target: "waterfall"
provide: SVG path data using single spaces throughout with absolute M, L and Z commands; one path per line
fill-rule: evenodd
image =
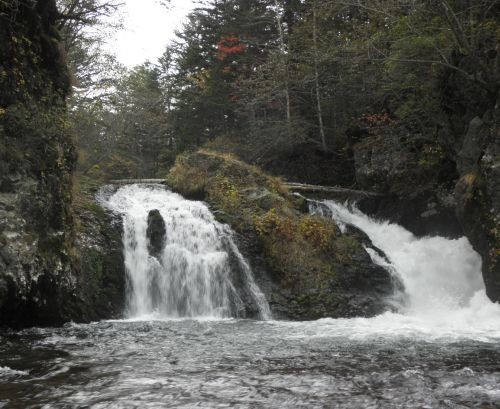
M 334 219 L 341 231 L 345 232 L 347 225 L 353 225 L 366 233 L 374 245 L 385 253 L 387 260 L 372 249 L 366 248 L 373 262 L 386 268 L 400 280 L 404 286 L 404 292 L 397 299 L 401 300 L 398 306 L 399 315 L 416 319 L 426 325 L 476 326 L 480 325 L 497 327 L 500 322 L 500 305 L 492 303 L 486 295 L 481 273 L 481 258 L 473 249 L 467 238 L 449 239 L 442 237 L 426 237 L 418 238 L 401 226 L 385 221 L 374 220 L 361 212 L 354 206 L 348 206 L 332 201 L 310 202 L 310 212 Z
M 123 238 L 125 267 L 128 278 L 127 303 L 127 315 L 132 318 L 154 314 L 160 317 L 214 317 L 221 318 L 239 316 L 245 306 L 241 296 L 242 292 L 248 293 L 261 318 L 269 319 L 271 315 L 266 299 L 255 282 L 252 271 L 234 242 L 231 231 L 228 226 L 218 223 L 205 204 L 201 202 L 187 200 L 159 185 L 141 185 L 135 184 L 122 187 L 109 197 L 102 200 L 106 207 L 121 214 L 123 218 Z M 149 211 L 158 210 L 165 225 L 166 235 L 159 254 L 154 255 L 150 254 L 147 232 Z M 235 289 L 230 278 L 238 272 L 244 276 L 245 289 Z

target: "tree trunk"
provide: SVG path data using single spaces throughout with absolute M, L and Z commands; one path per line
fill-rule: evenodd
M 281 18 L 279 14 L 279 5 L 278 0 L 275 0 L 276 13 L 276 17 L 279 35 L 282 60 L 285 77 L 285 91 L 286 107 L 286 111 L 287 129 L 288 137 L 291 137 L 291 133 L 292 129 L 291 124 L 291 109 L 289 87 L 289 78 L 288 65 L 285 54 L 286 50 L 285 43 L 284 34 L 282 26 Z
M 316 0 L 313 0 L 313 37 L 314 59 L 315 90 L 316 95 L 318 122 L 320 132 L 321 140 L 323 151 L 327 152 L 326 140 L 323 122 L 321 101 L 320 92 L 319 80 L 318 61 L 319 57 L 318 53 L 317 30 Z

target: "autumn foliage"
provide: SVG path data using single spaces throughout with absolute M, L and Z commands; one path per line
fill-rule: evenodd
M 246 44 L 242 43 L 238 37 L 232 36 L 222 36 L 220 40 L 217 44 L 217 59 L 223 61 L 231 57 L 238 55 L 244 54 L 247 48 Z
M 395 121 L 391 118 L 390 117 L 388 113 L 377 113 L 373 114 L 365 114 L 360 117 L 360 121 L 367 124 L 368 126 L 372 126 L 377 127 L 387 125 L 394 125 Z

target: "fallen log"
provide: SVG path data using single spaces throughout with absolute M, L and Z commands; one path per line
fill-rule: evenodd
M 316 199 L 317 197 L 324 198 L 336 198 L 346 200 L 358 200 L 364 198 L 380 197 L 381 195 L 377 193 L 368 191 L 351 189 L 332 186 L 326 186 L 296 183 L 289 182 L 284 184 L 290 191 L 299 193 L 308 194 L 306 193 L 312 194 Z
M 116 180 L 111 180 L 107 183 L 112 184 L 124 185 L 129 184 L 165 184 L 167 183 L 165 179 L 118 179 Z

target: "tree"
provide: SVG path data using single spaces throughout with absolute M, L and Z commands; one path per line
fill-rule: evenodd
M 169 74 L 164 76 L 169 78 L 168 94 L 171 96 L 170 119 L 179 149 L 201 144 L 220 135 L 236 132 L 244 126 L 237 116 L 238 85 L 242 79 L 250 76 L 267 57 L 266 47 L 276 31 L 274 18 L 268 2 L 262 0 L 251 2 L 240 0 L 208 1 L 192 12 L 183 28 L 178 34 L 178 39 L 169 48 Z
M 447 126 L 447 106 L 454 100 L 477 101 L 478 114 L 484 101 L 494 101 L 498 94 L 499 4 L 494 0 L 451 0 L 396 2 L 389 0 L 256 0 L 206 0 L 190 14 L 186 23 L 155 68 L 163 113 L 155 115 L 155 121 L 163 122 L 162 143 L 169 155 L 202 145 L 220 136 L 236 144 L 247 160 L 268 163 L 286 152 L 292 153 L 305 147 L 341 164 L 350 161 L 351 130 L 373 125 L 398 127 L 411 136 L 410 141 L 424 138 L 438 140 L 439 130 Z M 450 98 L 444 89 L 451 81 L 458 83 L 453 89 L 463 95 Z
M 113 55 L 103 50 L 103 45 L 107 37 L 122 25 L 116 15 L 120 8 L 124 3 L 119 0 L 57 0 L 59 12 L 58 17 L 58 28 L 62 35 L 63 44 L 66 51 L 69 68 L 73 76 L 74 95 L 71 104 L 74 106 L 78 104 L 78 99 L 86 100 L 93 98 L 97 95 L 105 95 L 113 87 L 115 79 L 119 77 L 121 68 Z
M 281 12 L 280 7 L 278 0 L 275 0 L 275 6 L 276 20 L 278 29 L 280 46 L 280 56 L 281 68 L 283 71 L 285 88 L 284 89 L 286 105 L 286 113 L 287 127 L 289 136 L 291 136 L 291 112 L 290 91 L 288 61 L 285 39 L 285 36 L 282 24 Z

